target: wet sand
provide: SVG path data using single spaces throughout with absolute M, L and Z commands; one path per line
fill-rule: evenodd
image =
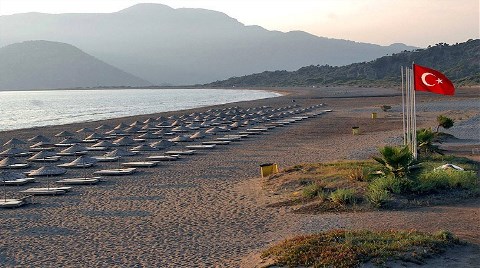
M 277 241 L 299 233 L 339 228 L 413 228 L 428 231 L 447 229 L 472 242 L 480 244 L 478 218 L 479 200 L 469 200 L 464 204 L 401 211 L 314 215 L 301 215 L 289 213 L 285 208 L 267 208 L 268 194 L 261 189 L 259 177 L 259 164 L 270 162 L 278 163 L 280 168 L 306 162 L 369 158 L 381 145 L 402 143 L 401 98 L 397 91 L 389 89 L 325 88 L 320 89 L 292 89 L 283 97 L 217 106 L 216 108 L 239 106 L 243 108 L 264 106 L 281 107 L 296 104 L 305 107 L 320 104 L 331 112 L 284 127 L 278 127 L 265 134 L 252 137 L 191 156 L 186 156 L 176 162 L 161 162 L 158 167 L 144 169 L 132 176 L 120 177 L 105 177 L 106 181 L 94 186 L 75 186 L 74 190 L 64 196 L 46 197 L 35 197 L 33 204 L 14 210 L 6 209 L 0 210 L 0 266 L 9 267 L 238 267 L 245 256 Z M 113 126 L 121 122 L 129 123 L 151 117 L 187 114 L 197 111 L 207 111 L 209 107 L 192 110 L 93 122 L 6 132 L 0 133 L 0 140 L 4 142 L 13 136 L 25 139 L 40 134 L 51 136 L 63 130 L 73 131 L 85 127 L 95 127 L 106 122 Z M 474 89 L 453 97 L 419 94 L 418 101 L 447 103 L 462 113 L 473 113 L 471 106 L 461 104 L 479 96 Z M 418 117 L 419 127 L 433 127 L 438 112 L 426 110 Z M 66 175 L 54 178 L 41 178 L 35 186 L 46 186 L 46 180 L 52 181 L 62 178 L 80 176 L 84 171 L 69 170 Z M 8 187 L 8 195 L 11 196 L 30 186 Z M 392 106 L 392 111 L 386 113 L 377 108 L 384 104 Z M 352 126 L 359 126 L 361 135 L 352 135 Z M 106 167 L 116 167 L 114 163 L 100 165 L 89 172 Z M 127 159 L 132 161 L 145 159 L 144 154 Z M 371 112 L 378 112 L 378 119 L 371 119 Z

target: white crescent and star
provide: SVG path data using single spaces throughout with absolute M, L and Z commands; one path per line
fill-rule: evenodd
M 435 86 L 436 84 L 429 84 L 426 80 L 427 76 L 431 75 L 432 76 L 436 78 L 436 80 L 434 80 L 438 83 L 437 84 L 442 84 L 443 82 L 443 80 L 435 76 L 434 74 L 426 72 L 427 73 L 423 73 L 421 77 L 422 82 L 427 86 L 432 87 L 430 86 Z

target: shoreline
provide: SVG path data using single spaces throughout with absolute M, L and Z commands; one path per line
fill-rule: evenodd
M 380 229 L 391 226 L 429 231 L 444 228 L 480 244 L 480 234 L 476 216 L 480 203 L 473 201 L 462 207 L 461 215 L 456 215 L 456 206 L 428 207 L 417 210 L 397 211 L 376 211 L 366 214 L 358 213 L 313 215 L 305 216 L 294 214 L 283 208 L 267 208 L 268 195 L 259 184 L 259 164 L 270 162 L 277 163 L 281 169 L 301 163 L 357 159 L 364 159 L 375 153 L 378 146 L 395 143 L 402 134 L 402 121 L 398 111 L 401 106 L 401 97 L 395 95 L 378 97 L 373 94 L 363 94 L 354 88 L 337 88 L 325 93 L 322 89 L 292 89 L 291 94 L 275 98 L 228 104 L 157 114 L 165 116 L 204 111 L 211 109 L 239 106 L 244 108 L 265 106 L 282 107 L 294 104 L 306 107 L 323 103 L 322 109 L 330 109 L 334 111 L 289 126 L 276 128 L 266 134 L 249 137 L 243 141 L 185 157 L 178 161 L 161 163 L 159 167 L 143 169 L 136 175 L 129 177 L 111 177 L 96 186 L 81 186 L 64 196 L 35 198 L 35 203 L 15 210 L 0 210 L 0 222 L 5 228 L 0 234 L 0 248 L 6 249 L 0 255 L 0 266 L 10 267 L 31 265 L 40 267 L 73 266 L 110 267 L 114 266 L 173 267 L 238 267 L 243 257 L 272 243 L 308 230 L 323 230 L 337 228 L 363 228 Z M 119 123 L 145 119 L 153 115 L 141 115 L 91 122 L 13 131 L 0 133 L 0 140 L 4 142 L 10 137 L 27 138 L 40 134 L 52 136 L 62 130 L 75 131 L 83 127 L 93 127 L 106 122 L 113 126 Z M 463 101 L 478 97 L 474 90 L 466 95 L 453 97 L 419 94 L 419 102 L 450 102 L 459 112 L 458 117 L 466 114 L 461 105 Z M 424 111 L 419 116 L 418 127 L 427 127 L 434 123 L 438 111 Z M 82 176 L 83 170 L 71 170 L 64 176 L 38 179 L 37 187 L 64 177 Z M 382 113 L 378 105 L 393 105 L 392 112 Z M 354 124 L 361 127 L 361 135 L 352 135 L 351 128 Z M 29 186 L 8 188 L 9 196 Z M 134 162 L 144 159 L 145 154 L 128 158 Z M 372 112 L 379 112 L 376 121 L 370 117 Z M 376 89 L 376 94 L 385 95 L 384 89 Z M 115 167 L 115 162 L 101 167 Z M 397 94 L 392 88 L 389 94 Z M 426 214 L 429 221 L 423 220 Z
M 14 129 L 10 129 L 2 131 L 0 129 L 0 134 L 2 133 L 19 130 L 26 130 L 52 127 L 59 126 L 69 126 L 73 124 L 92 123 L 123 119 L 127 120 L 134 117 L 142 117 L 146 116 L 153 117 L 157 117 L 162 114 L 180 112 L 198 109 L 202 109 L 212 107 L 214 107 L 231 104 L 248 102 L 253 101 L 265 99 L 281 97 L 284 95 L 288 94 L 287 91 L 271 91 L 259 89 L 240 89 L 243 90 L 247 90 L 262 91 L 267 93 L 276 94 L 276 96 L 266 97 L 258 99 L 239 101 L 234 100 L 234 99 L 230 102 L 200 106 L 192 108 L 183 108 L 174 110 L 162 111 L 152 113 L 142 114 L 136 114 L 124 116 L 106 118 L 102 119 L 96 119 L 85 121 L 74 122 L 63 124 L 55 124 L 40 126 L 34 126 L 22 128 Z M 85 90 L 83 89 L 61 89 L 61 91 L 76 90 Z M 41 92 L 45 90 L 28 90 L 34 92 Z M 109 90 L 130 90 L 128 89 L 106 89 Z M 215 89 L 218 90 L 233 90 L 231 89 Z M 51 89 L 46 91 L 57 91 L 53 89 Z M 104 90 L 103 89 L 96 89 L 90 89 L 93 90 Z M 201 90 L 210 90 L 208 89 L 198 89 Z M 17 92 L 15 91 L 8 91 L 11 92 Z M 149 88 L 145 90 L 150 90 Z M 157 90 L 162 90 L 161 88 Z

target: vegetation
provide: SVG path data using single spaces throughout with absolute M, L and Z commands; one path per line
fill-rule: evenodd
M 450 233 L 445 231 L 440 231 L 434 234 L 424 233 L 416 231 L 381 231 L 377 232 L 367 231 L 356 231 L 335 230 L 311 235 L 299 236 L 282 242 L 269 248 L 262 253 L 262 258 L 269 258 L 273 261 L 272 265 L 295 267 L 299 266 L 314 267 L 355 267 L 363 263 L 371 262 L 375 264 L 380 264 L 394 260 L 398 260 L 409 263 L 423 264 L 427 258 L 443 252 L 448 248 L 461 243 L 457 238 Z
M 294 72 L 282 71 L 270 71 L 239 77 L 235 77 L 222 81 L 217 81 L 203 86 L 214 87 L 250 87 L 254 86 L 263 87 L 308 86 L 306 87 L 340 85 L 369 86 L 399 86 L 401 82 L 400 66 L 410 66 L 412 62 L 440 70 L 457 86 L 480 85 L 479 65 L 480 61 L 480 38 L 453 45 L 442 43 L 437 44 L 426 49 L 418 49 L 414 51 L 408 51 L 379 58 L 369 62 L 356 63 L 344 66 L 314 65 L 303 67 Z
M 459 200 L 480 195 L 480 185 L 476 172 L 479 168 L 478 163 L 465 158 L 451 156 L 435 155 L 424 156 L 421 163 L 417 164 L 415 169 L 408 170 L 411 162 L 411 156 L 405 155 L 408 150 L 403 147 L 387 147 L 380 149 L 383 155 L 378 162 L 370 161 L 341 162 L 298 165 L 271 176 L 265 180 L 265 186 L 281 200 L 269 206 L 297 206 L 293 211 L 297 213 L 315 213 L 329 211 L 360 211 L 375 208 L 400 208 L 425 204 L 442 203 L 451 200 Z M 466 171 L 437 169 L 446 163 L 462 166 Z
M 454 124 L 454 120 L 448 117 L 441 115 L 437 117 L 437 121 L 438 123 L 436 131 L 438 134 L 439 128 L 439 127 L 443 127 L 444 129 L 448 129 L 452 127 Z
M 436 153 L 443 155 L 443 151 L 436 145 L 433 144 L 437 137 L 438 133 L 434 133 L 431 129 L 421 129 L 417 130 L 417 146 L 420 154 L 427 156 Z
M 373 157 L 374 160 L 378 162 L 384 166 L 387 173 L 392 174 L 396 178 L 398 178 L 406 176 L 409 167 L 413 161 L 413 157 L 407 146 L 400 147 L 396 147 L 386 146 L 379 149 L 381 157 Z

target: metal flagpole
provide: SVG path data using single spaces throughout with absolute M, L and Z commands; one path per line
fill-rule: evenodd
M 406 146 L 410 146 L 410 122 L 409 117 L 410 119 L 409 110 L 409 94 L 410 96 L 409 88 L 408 69 L 408 67 L 405 67 L 405 108 L 406 114 L 405 112 L 406 128 Z
M 404 145 L 407 145 L 406 135 L 406 131 L 405 112 L 405 90 L 404 85 L 405 87 L 404 80 L 404 69 L 402 65 L 401 68 L 401 77 L 402 81 L 401 81 L 402 99 L 402 117 L 403 135 L 403 139 Z
M 412 89 L 413 111 L 412 115 L 413 123 L 413 151 L 412 151 L 414 159 L 417 159 L 417 135 L 416 128 L 417 130 L 416 117 L 416 95 L 414 83 L 414 75 L 415 77 L 414 71 L 414 67 L 412 62 Z
M 414 152 L 414 142 L 415 144 L 414 135 L 415 131 L 414 120 L 414 102 L 413 98 L 414 94 L 413 83 L 413 71 L 411 68 L 409 71 L 410 92 L 410 143 L 410 148 L 412 155 Z

